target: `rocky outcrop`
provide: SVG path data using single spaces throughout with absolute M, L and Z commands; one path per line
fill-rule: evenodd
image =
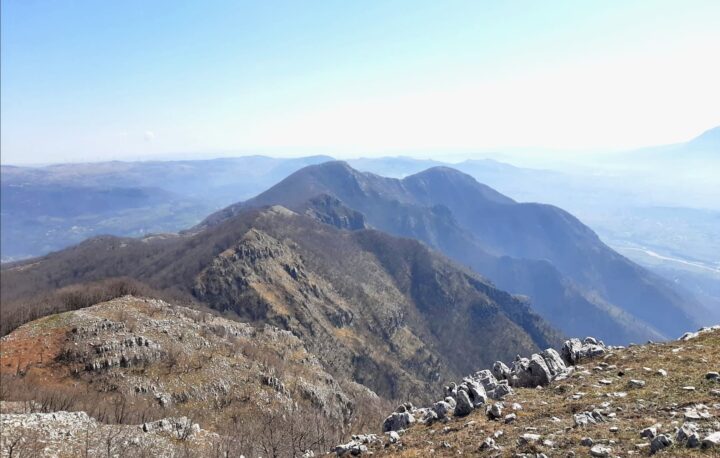
M 687 332 L 681 336 L 678 340 L 681 341 L 686 341 L 694 339 L 698 337 L 702 334 L 718 330 L 720 330 L 720 325 L 717 325 L 709 327 L 703 327 L 694 332 Z
M 141 425 L 104 424 L 91 417 L 85 412 L 73 412 L 60 411 L 49 413 L 0 414 L 0 431 L 3 447 L 0 453 L 1 457 L 23 456 L 154 456 L 163 458 L 189 454 L 193 456 L 207 456 L 220 441 L 218 435 L 201 429 L 199 425 L 184 417 L 163 419 Z
M 540 353 L 534 354 L 527 358 L 517 357 L 510 367 L 500 361 L 495 362 L 490 370 L 484 369 L 464 378 L 459 384 L 451 383 L 444 387 L 444 399 L 436 402 L 429 408 L 416 408 L 411 405 L 402 405 L 384 420 L 383 431 L 399 431 L 410 427 L 416 420 L 426 424 L 446 420 L 450 417 L 465 417 L 478 408 L 484 408 L 490 419 L 502 419 L 504 405 L 501 401 L 488 404 L 490 400 L 499 401 L 514 393 L 512 387 L 534 388 L 547 385 L 553 381 L 565 378 L 574 370 L 573 365 L 568 366 L 556 350 L 549 348 Z M 589 336 L 582 342 L 577 339 L 567 340 L 563 346 L 563 352 L 571 357 L 573 364 L 582 358 L 604 353 L 607 349 L 603 343 Z M 576 426 L 582 426 L 604 420 L 599 412 L 585 412 L 575 416 Z M 510 414 L 507 423 L 514 421 L 516 415 Z
M 592 337 L 588 337 L 581 341 L 576 338 L 571 339 L 565 342 L 561 350 L 562 359 L 569 365 L 574 365 L 584 358 L 594 357 L 606 354 L 607 348 L 602 342 Z

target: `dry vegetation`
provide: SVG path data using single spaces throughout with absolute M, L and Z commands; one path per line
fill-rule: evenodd
M 506 414 L 514 411 L 509 407 L 514 403 L 522 404 L 522 410 L 516 410 L 517 420 L 509 424 L 488 419 L 483 411 L 475 411 L 465 418 L 455 418 L 429 426 L 417 424 L 406 431 L 398 444 L 373 448 L 374 455 L 412 457 L 473 455 L 490 456 L 514 456 L 519 453 L 544 453 L 548 456 L 589 456 L 589 447 L 581 445 L 581 438 L 590 437 L 597 444 L 604 444 L 612 449 L 612 456 L 650 456 L 649 440 L 640 437 L 640 430 L 660 423 L 657 431 L 671 437 L 676 442 L 673 446 L 658 452 L 656 456 L 680 457 L 689 456 L 720 456 L 720 449 L 687 448 L 675 440 L 675 429 L 685 422 L 685 408 L 703 404 L 712 418 L 696 421 L 702 437 L 711 432 L 720 430 L 720 396 L 712 391 L 720 389 L 720 383 L 706 379 L 705 373 L 720 369 L 720 331 L 714 331 L 692 340 L 630 347 L 623 350 L 614 350 L 605 357 L 584 361 L 572 377 L 542 389 L 516 389 L 516 393 L 505 398 Z M 573 413 L 602 409 L 608 421 L 583 428 L 574 426 Z M 501 435 L 495 441 L 502 451 L 481 451 L 482 441 L 500 431 Z M 537 443 L 522 443 L 521 436 L 527 433 L 539 434 L 541 438 Z M 644 387 L 632 388 L 629 379 L 640 379 L 646 382 Z M 668 371 L 666 377 L 656 373 L 660 368 Z M 579 400 L 571 397 L 578 393 L 586 393 Z M 692 392 L 682 388 L 689 386 L 695 387 Z M 599 380 L 609 380 L 610 384 L 601 384 Z M 625 397 L 616 397 L 619 392 L 626 393 Z M 601 370 L 600 363 L 608 366 Z
M 170 417 L 188 417 L 210 434 L 198 454 L 197 443 L 189 448 L 193 456 L 205 456 L 209 446 L 221 456 L 301 456 L 306 450 L 325 451 L 354 432 L 374 427 L 390 406 L 367 390 L 351 382 L 337 383 L 305 349 L 301 341 L 287 332 L 268 327 L 257 329 L 246 324 L 229 321 L 206 312 L 170 305 L 156 300 L 125 297 L 84 309 L 49 316 L 20 327 L 0 341 L 0 398 L 17 413 L 85 411 L 102 425 L 137 425 Z M 43 431 L 35 429 L 10 428 L 2 437 L 3 456 L 10 456 L 10 449 L 31 448 Z M 98 356 L 96 349 L 103 345 L 113 349 L 129 340 L 136 341 L 140 336 L 149 346 L 121 347 L 117 354 L 104 352 Z M 115 360 L 123 355 L 129 362 L 89 370 L 88 364 Z M 124 426 L 106 430 L 127 437 Z M 73 451 L 82 454 L 82 444 L 74 439 Z M 24 437 L 22 444 L 15 444 L 19 437 Z

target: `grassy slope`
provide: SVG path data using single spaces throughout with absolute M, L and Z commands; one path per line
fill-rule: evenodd
M 488 420 L 483 411 L 475 411 L 468 416 L 429 426 L 415 425 L 401 437 L 401 446 L 395 445 L 374 450 L 376 455 L 410 457 L 471 455 L 512 456 L 516 453 L 545 453 L 549 456 L 564 456 L 572 450 L 579 456 L 589 456 L 589 448 L 579 444 L 582 437 L 591 437 L 596 444 L 603 443 L 611 446 L 614 456 L 649 456 L 649 441 L 640 437 L 639 432 L 644 428 L 660 423 L 659 431 L 675 439 L 674 430 L 684 422 L 684 407 L 705 404 L 713 418 L 697 421 L 702 438 L 710 432 L 720 429 L 717 418 L 720 413 L 720 398 L 710 392 L 720 388 L 720 383 L 705 380 L 705 373 L 720 368 L 720 332 L 715 331 L 686 342 L 680 341 L 631 347 L 627 349 L 614 351 L 605 357 L 584 361 L 583 366 L 590 374 L 583 374 L 582 367 L 569 379 L 542 389 L 517 389 L 515 394 L 505 399 L 506 413 L 512 412 L 509 407 L 514 402 L 520 403 L 524 408 L 517 412 L 517 420 L 511 424 Z M 616 417 L 584 429 L 573 427 L 573 413 L 603 408 L 602 403 L 610 403 L 606 411 L 615 413 Z M 720 450 L 689 449 L 677 443 L 661 452 L 657 456 L 719 456 Z M 535 433 L 555 443 L 553 447 L 542 445 L 518 445 L 518 438 L 525 433 Z M 502 452 L 480 452 L 479 447 L 483 440 L 499 430 L 505 433 L 495 442 L 502 447 Z M 631 388 L 628 384 L 629 379 L 641 379 L 646 381 L 644 388 Z M 593 369 L 603 362 L 618 368 L 601 370 Z M 613 392 L 627 392 L 625 398 L 609 397 Z M 587 393 L 580 400 L 572 400 L 571 396 L 579 392 Z M 669 372 L 667 377 L 657 376 L 656 371 L 661 368 Z M 601 379 L 612 380 L 610 385 L 599 385 Z M 684 386 L 694 386 L 696 390 L 690 392 L 683 390 Z M 609 430 L 614 426 L 620 428 L 616 433 Z M 626 374 L 619 376 L 620 370 Z

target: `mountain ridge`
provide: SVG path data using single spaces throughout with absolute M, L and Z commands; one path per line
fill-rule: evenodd
M 265 192 L 247 201 L 232 205 L 208 217 L 196 229 L 210 226 L 242 209 L 278 204 L 299 210 L 317 193 L 332 195 L 351 208 L 363 214 L 369 225 L 393 234 L 417 238 L 492 279 L 511 277 L 497 273 L 507 267 L 496 259 L 507 255 L 522 264 L 524 259 L 547 260 L 574 284 L 576 303 L 584 301 L 589 308 L 601 309 L 606 307 L 591 298 L 598 295 L 605 302 L 616 305 L 644 323 L 636 337 L 653 338 L 670 335 L 695 324 L 685 309 L 685 301 L 658 277 L 641 268 L 603 244 L 594 232 L 569 213 L 550 205 L 517 202 L 474 180 L 471 176 L 447 167 L 435 167 L 399 180 L 356 171 L 345 162 L 335 161 L 302 168 Z M 526 289 L 516 289 L 510 280 L 499 285 L 518 294 L 528 294 Z M 548 309 L 551 305 L 543 302 L 540 309 Z M 556 281 L 556 290 L 565 289 Z M 568 334 L 578 329 L 564 328 Z M 602 336 L 613 341 L 612 335 Z

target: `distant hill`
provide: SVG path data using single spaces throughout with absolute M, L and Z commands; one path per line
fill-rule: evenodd
M 331 160 L 326 156 L 281 159 L 262 156 L 241 157 L 205 160 L 79 163 L 50 165 L 42 167 L 18 167 L 3 165 L 0 169 L 1 176 L 2 220 L 0 247 L 3 262 L 41 255 L 78 243 L 90 237 L 105 234 L 124 236 L 139 236 L 159 232 L 175 232 L 193 225 L 212 212 L 238 200 L 253 196 L 295 171 L 307 165 Z
M 400 180 L 359 172 L 342 162 L 332 162 L 304 168 L 255 198 L 229 207 L 207 218 L 200 227 L 213 226 L 245 208 L 282 204 L 294 209 L 303 209 L 310 198 L 321 193 L 331 195 L 364 215 L 369 225 L 393 234 L 419 239 L 495 281 L 502 289 L 532 296 L 535 309 L 569 335 L 592 331 L 611 341 L 625 342 L 629 339 L 670 336 L 695 324 L 686 307 L 688 300 L 676 293 L 668 282 L 638 266 L 603 244 L 593 231 L 565 211 L 549 205 L 518 203 L 462 173 L 447 167 L 435 167 Z

